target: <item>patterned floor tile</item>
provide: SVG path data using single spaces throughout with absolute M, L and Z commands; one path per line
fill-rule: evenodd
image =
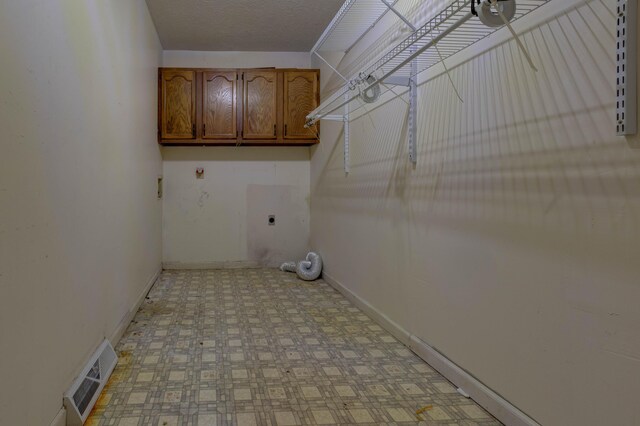
M 352 424 L 495 425 L 501 424 L 474 402 L 459 395 L 450 383 L 323 281 L 305 282 L 290 274 L 271 269 L 243 270 L 164 271 L 154 286 L 117 347 L 119 362 L 87 424 L 98 425 L 209 426 L 213 425 L 252 426 Z M 415 410 L 429 405 L 433 407 L 416 417 Z

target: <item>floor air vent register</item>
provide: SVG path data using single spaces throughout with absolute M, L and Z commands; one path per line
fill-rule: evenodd
M 112 346 L 109 341 L 105 339 L 96 351 L 91 357 L 82 372 L 68 391 L 64 394 L 64 405 L 66 409 L 67 426 L 82 426 L 89 415 L 107 381 L 116 365 L 117 361 L 117 356 Z

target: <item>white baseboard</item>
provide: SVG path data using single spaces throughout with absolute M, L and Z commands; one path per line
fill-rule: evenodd
M 388 331 L 401 342 L 411 349 L 416 354 L 455 385 L 465 391 L 471 398 L 504 424 L 508 426 L 539 426 L 539 424 L 505 399 L 485 385 L 465 370 L 461 368 L 431 346 L 417 337 L 412 335 L 369 303 L 354 293 L 324 271 L 322 276 L 325 281 Z
M 62 407 L 56 416 L 50 424 L 50 426 L 66 426 L 66 411 L 64 407 Z
M 139 308 L 144 301 L 151 288 L 161 274 L 162 268 L 158 269 L 147 283 L 133 306 L 122 319 L 114 332 L 109 339 L 109 340 L 114 348 L 120 340 L 129 325 L 130 324 Z
M 203 262 L 179 262 L 167 261 L 162 263 L 163 269 L 170 270 L 196 270 L 219 269 L 251 269 L 264 267 L 257 262 L 253 261 L 225 261 Z
M 354 293 L 325 272 L 322 273 L 322 278 L 335 289 L 345 296 L 350 301 L 370 317 L 380 324 L 384 328 L 391 333 L 394 337 L 407 346 L 409 346 L 411 337 L 409 333 L 396 323 L 367 302 Z

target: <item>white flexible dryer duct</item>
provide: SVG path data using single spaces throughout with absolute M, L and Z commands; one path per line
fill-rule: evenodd
M 287 272 L 296 272 L 296 262 L 292 261 L 291 262 L 287 262 L 283 263 L 280 267 L 280 270 Z
M 307 281 L 311 281 L 315 280 L 320 276 L 322 269 L 322 260 L 321 256 L 313 252 L 309 252 L 306 257 L 306 259 L 301 261 L 296 264 L 296 262 L 285 262 L 280 267 L 281 271 L 296 272 L 300 279 Z
M 298 277 L 306 281 L 311 281 L 315 280 L 320 276 L 322 269 L 322 259 L 317 253 L 311 252 L 306 255 L 306 260 L 298 262 L 296 270 Z

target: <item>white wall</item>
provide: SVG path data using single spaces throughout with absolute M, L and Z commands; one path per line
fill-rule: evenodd
M 164 172 L 163 229 L 164 267 L 206 267 L 260 265 L 275 266 L 284 261 L 302 258 L 308 248 L 310 219 L 309 213 L 310 169 L 308 147 L 163 147 Z M 219 52 L 165 51 L 163 61 L 164 67 L 219 67 L 223 68 L 290 67 L 309 68 L 309 53 L 269 52 Z M 205 169 L 204 179 L 196 179 L 195 170 L 200 167 Z M 271 213 L 277 217 L 275 226 L 268 226 L 268 217 Z
M 302 258 L 308 248 L 309 232 L 309 160 L 308 149 L 291 149 L 279 147 L 172 147 L 164 149 L 164 183 L 163 218 L 164 263 L 166 267 L 201 267 L 277 265 L 285 260 Z M 200 167 L 205 170 L 203 179 L 196 179 L 195 170 Z M 275 215 L 276 226 L 268 226 L 268 215 Z
M 346 177 L 342 168 L 342 125 L 323 121 L 322 142 L 311 151 L 312 246 L 324 256 L 326 273 L 411 333 L 430 344 L 543 425 L 634 425 L 640 423 L 640 305 L 640 145 L 637 138 L 615 137 L 615 25 L 613 0 L 581 2 L 570 0 L 552 2 L 516 26 L 527 33 L 524 38 L 540 70 L 534 75 L 504 30 L 448 62 L 465 102 L 460 104 L 441 71 L 428 73 L 419 93 L 418 164 L 413 168 L 408 161 L 406 138 L 406 104 L 398 99 L 373 106 L 370 113 L 351 122 L 351 171 Z
M 222 52 L 200 51 L 187 51 L 165 50 L 163 53 L 163 67 L 186 67 L 193 68 L 197 67 L 208 68 L 218 67 L 221 68 L 261 68 L 265 67 L 288 68 L 310 68 L 310 56 L 308 52 Z
M 0 174 L 0 425 L 48 425 L 61 409 L 63 392 L 68 388 L 90 354 L 105 337 L 112 338 L 119 329 L 161 265 L 161 204 L 156 195 L 156 177 L 161 174 L 161 158 L 156 141 L 156 109 L 157 77 L 161 48 L 144 1 L 71 1 L 25 0 L 0 2 L 0 57 L 4 58 L 0 74 L 0 127 L 2 131 Z

